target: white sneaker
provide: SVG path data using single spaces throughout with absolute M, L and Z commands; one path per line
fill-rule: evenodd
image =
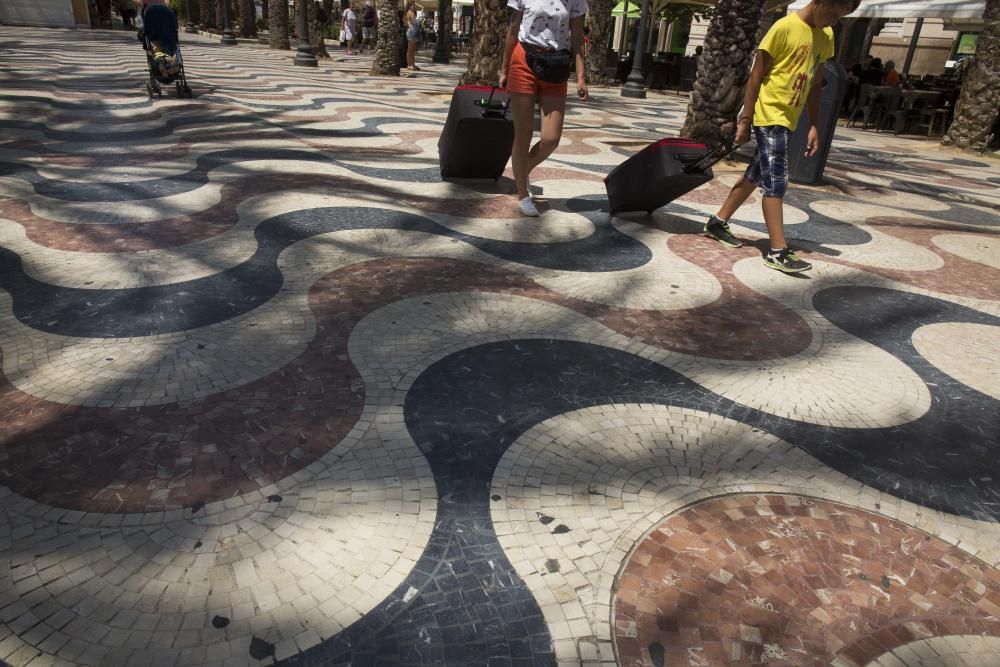
M 539 217 L 539 212 L 530 196 L 520 199 L 519 204 L 520 210 L 523 216 L 528 217 Z

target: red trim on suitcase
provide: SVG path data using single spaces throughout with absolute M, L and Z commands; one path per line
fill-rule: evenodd
M 475 85 L 459 85 L 454 90 L 455 92 L 460 91 L 484 91 L 489 92 L 495 89 L 500 92 L 506 92 L 506 89 L 491 86 Z
M 643 148 L 641 152 L 650 151 L 660 149 L 666 146 L 672 146 L 690 148 L 698 148 L 708 150 L 705 144 L 686 138 L 664 138 Z M 603 179 L 606 184 L 610 174 Z
M 648 146 L 646 150 L 657 149 L 667 145 L 693 147 L 707 149 L 705 144 L 690 139 L 678 138 L 666 138 L 660 140 L 655 143 Z

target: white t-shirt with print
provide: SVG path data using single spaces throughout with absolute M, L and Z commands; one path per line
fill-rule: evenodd
M 588 10 L 587 0 L 508 0 L 508 6 L 514 10 L 523 12 L 518 39 L 524 43 L 539 47 L 560 50 L 570 50 L 571 44 L 570 19 L 585 15 Z

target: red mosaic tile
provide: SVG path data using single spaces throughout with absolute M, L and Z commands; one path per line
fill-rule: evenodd
M 614 625 L 618 652 L 624 664 L 652 665 L 647 647 L 658 644 L 677 657 L 670 667 L 701 667 L 705 665 L 761 665 L 767 652 L 769 664 L 818 667 L 839 658 L 861 666 L 892 649 L 921 637 L 970 634 L 1000 636 L 1000 618 L 981 608 L 981 603 L 1000 595 L 995 569 L 936 538 L 895 521 L 859 509 L 825 501 L 802 499 L 802 505 L 787 506 L 795 497 L 740 495 L 706 501 L 671 516 L 636 548 L 643 558 L 630 557 L 620 577 L 635 594 L 634 603 L 623 605 L 616 600 Z M 694 515 L 698 524 L 716 523 L 740 549 L 729 554 L 713 551 L 702 538 L 712 530 L 692 531 Z M 787 537 L 775 537 L 812 521 L 838 525 L 837 537 L 832 539 L 811 528 Z M 722 569 L 736 573 L 725 585 L 704 575 Z M 656 537 L 670 530 L 682 549 L 672 550 Z M 763 502 L 771 506 L 774 517 L 747 511 Z M 777 513 L 783 507 L 796 510 L 791 521 Z M 923 609 L 919 603 L 924 598 L 936 600 L 932 609 Z M 909 572 L 895 566 L 899 561 L 911 566 Z M 623 628 L 635 634 L 624 641 Z

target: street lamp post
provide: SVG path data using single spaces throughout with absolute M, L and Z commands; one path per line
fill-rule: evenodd
M 448 11 L 451 5 L 451 0 L 440 0 L 438 10 L 438 25 L 436 47 L 432 58 L 432 62 L 437 63 L 449 63 L 449 39 L 450 27 L 447 23 L 447 17 Z
M 233 33 L 229 8 L 229 0 L 222 0 L 223 18 L 223 31 L 221 40 L 221 44 L 226 45 L 236 45 L 237 41 Z
M 186 12 L 185 31 L 187 33 L 196 33 L 197 31 L 192 20 L 191 0 L 185 0 L 185 14 Z
M 649 0 L 643 0 L 641 8 L 639 30 L 634 48 L 632 69 L 621 89 L 621 95 L 625 97 L 644 99 L 646 95 L 644 80 L 642 73 L 642 62 L 649 20 Z
M 308 29 L 307 2 L 310 0 L 297 0 L 297 24 L 298 42 L 297 51 L 292 62 L 296 65 L 311 67 L 318 67 L 318 62 L 314 54 L 309 40 Z

